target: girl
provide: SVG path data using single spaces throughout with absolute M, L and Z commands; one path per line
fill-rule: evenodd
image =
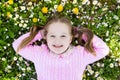
M 99 60 L 100 59 L 104 57 L 109 53 L 109 49 L 107 45 L 98 37 L 92 33 L 89 29 L 83 28 L 73 29 L 71 22 L 67 18 L 58 16 L 56 16 L 51 19 L 47 23 L 42 30 L 38 27 L 33 27 L 30 31 L 30 32 L 25 34 L 13 42 L 13 47 L 16 52 L 26 59 L 31 61 L 34 63 L 37 74 L 37 79 L 40 80 L 82 80 L 82 76 L 85 69 L 87 65 Z M 33 45 L 33 41 L 34 42 L 37 40 L 42 40 L 40 39 L 45 39 L 45 44 L 44 42 L 41 46 L 35 45 Z M 72 44 L 75 39 L 77 40 L 77 43 L 73 43 L 78 45 L 75 46 Z

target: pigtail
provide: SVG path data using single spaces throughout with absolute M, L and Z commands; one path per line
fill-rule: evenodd
M 95 51 L 93 47 L 93 43 L 92 42 L 94 35 L 92 31 L 90 29 L 81 27 L 82 28 L 77 28 L 77 35 L 76 33 L 77 37 L 77 41 L 78 43 L 77 44 L 85 47 L 85 49 L 94 55 L 96 55 L 95 52 Z
M 18 47 L 17 50 L 17 52 L 21 49 L 25 47 L 25 46 L 29 44 L 29 42 L 31 42 L 39 31 L 39 30 L 43 29 L 40 27 L 34 26 L 32 27 L 31 27 L 30 31 L 30 35 L 24 39 L 22 41 Z

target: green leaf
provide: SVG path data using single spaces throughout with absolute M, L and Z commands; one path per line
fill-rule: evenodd
M 2 24 L 2 20 L 0 20 L 0 26 Z
M 5 41 L 1 40 L 0 39 L 0 44 L 3 45 L 7 44 Z
M 15 37 L 13 36 L 15 36 L 13 32 L 10 31 L 9 34 L 10 37 L 13 38 Z
M 39 16 L 43 21 L 47 21 L 46 20 L 45 16 L 43 16 L 42 12 L 39 12 Z

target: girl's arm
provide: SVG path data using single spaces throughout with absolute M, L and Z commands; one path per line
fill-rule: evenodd
M 29 44 L 25 46 L 25 47 L 21 49 L 17 52 L 17 49 L 23 39 L 24 39 L 30 35 L 30 32 L 27 33 L 21 36 L 12 43 L 12 45 L 15 51 L 22 56 L 27 59 L 33 61 L 35 58 L 35 52 L 37 48 L 36 47 L 36 46 L 31 45 L 32 43 L 39 39 L 39 40 L 42 39 L 42 36 L 40 31 L 39 31 L 31 42 L 29 42 Z
M 90 53 L 84 49 L 83 54 L 84 52 L 83 56 L 84 62 L 86 65 L 89 64 L 90 64 L 103 58 L 109 53 L 109 48 L 103 40 L 98 37 L 99 36 L 94 35 L 93 40 L 93 47 L 96 53 L 96 56 Z

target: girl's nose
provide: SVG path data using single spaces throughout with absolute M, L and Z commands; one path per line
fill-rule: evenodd
M 57 38 L 54 40 L 56 44 L 59 44 L 61 41 L 61 39 L 59 38 Z

